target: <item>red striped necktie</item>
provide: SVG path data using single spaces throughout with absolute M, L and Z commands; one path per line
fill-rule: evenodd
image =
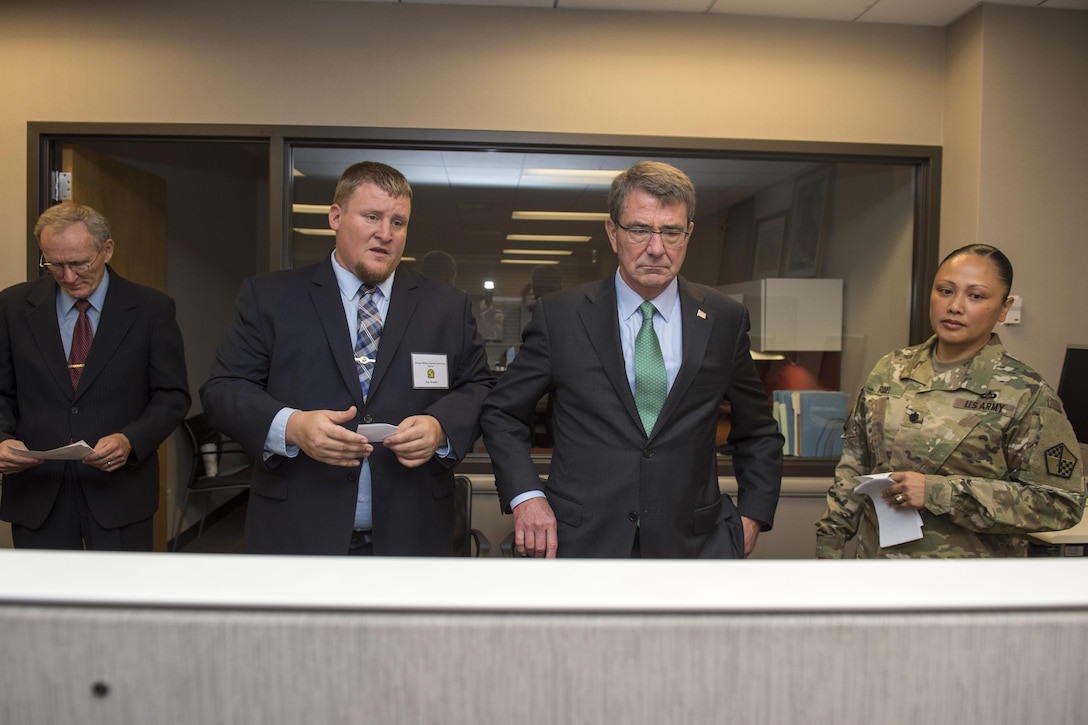
M 74 390 L 78 389 L 79 383 L 93 338 L 93 333 L 87 312 L 91 305 L 86 299 L 78 299 L 75 304 L 79 313 L 73 332 L 72 342 L 68 362 L 68 368 L 71 382 Z

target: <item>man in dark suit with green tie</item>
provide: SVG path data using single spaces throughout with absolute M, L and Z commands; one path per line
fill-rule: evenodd
M 126 280 L 108 266 L 115 249 L 108 223 L 99 211 L 67 201 L 44 211 L 34 228 L 41 250 L 40 266 L 48 273 L 0 292 L 0 471 L 3 475 L 0 518 L 11 522 L 15 547 L 150 551 L 153 544 L 152 517 L 159 505 L 159 473 L 157 449 L 188 413 L 190 402 L 181 332 L 176 322 L 174 301 L 158 291 Z M 94 449 L 80 460 L 39 460 L 24 453 L 53 449 L 82 439 Z
M 523 556 L 740 558 L 751 552 L 759 532 L 771 528 L 780 488 L 782 440 L 750 355 L 748 315 L 744 307 L 716 290 L 678 278 L 694 223 L 695 189 L 681 170 L 658 162 L 642 162 L 621 173 L 612 183 L 606 232 L 620 264 L 615 276 L 559 292 L 538 299 L 519 353 L 485 403 L 481 420 L 486 445 L 493 462 L 501 506 L 514 514 L 516 551 Z M 536 403 L 545 393 L 551 396 L 555 443 L 547 483 L 540 483 L 530 456 L 531 428 Z M 730 402 L 733 464 L 739 487 L 737 504 L 719 490 L 715 438 L 721 401 Z

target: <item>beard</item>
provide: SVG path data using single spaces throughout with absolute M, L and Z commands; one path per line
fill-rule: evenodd
M 388 279 L 400 262 L 399 258 L 395 260 L 390 259 L 388 263 L 378 266 L 368 266 L 362 263 L 355 264 L 352 270 L 354 275 L 360 282 L 373 285 L 378 285 Z

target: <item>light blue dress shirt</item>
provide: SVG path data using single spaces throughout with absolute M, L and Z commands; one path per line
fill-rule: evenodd
M 78 319 L 79 313 L 75 306 L 77 299 L 73 297 L 58 285 L 56 300 L 56 309 L 66 361 L 70 354 L 75 325 Z M 104 273 L 101 281 L 94 291 L 87 299 L 91 306 L 87 313 L 91 326 L 92 334 L 98 330 L 101 317 L 101 312 L 109 285 L 110 276 L 107 268 Z

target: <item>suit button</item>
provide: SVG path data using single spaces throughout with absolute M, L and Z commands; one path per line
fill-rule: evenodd
M 643 454 L 644 458 L 648 459 L 653 457 L 655 452 L 651 449 L 646 448 L 648 449 L 644 449 Z
M 78 407 L 72 407 L 71 410 L 71 412 L 73 415 L 78 414 L 79 410 L 78 411 Z
M 639 519 L 638 513 L 636 512 L 629 512 L 628 517 L 629 521 L 633 522 L 637 522 Z
M 367 416 L 364 416 L 363 421 L 364 423 L 369 424 L 373 422 L 373 417 L 369 415 L 365 415 Z

